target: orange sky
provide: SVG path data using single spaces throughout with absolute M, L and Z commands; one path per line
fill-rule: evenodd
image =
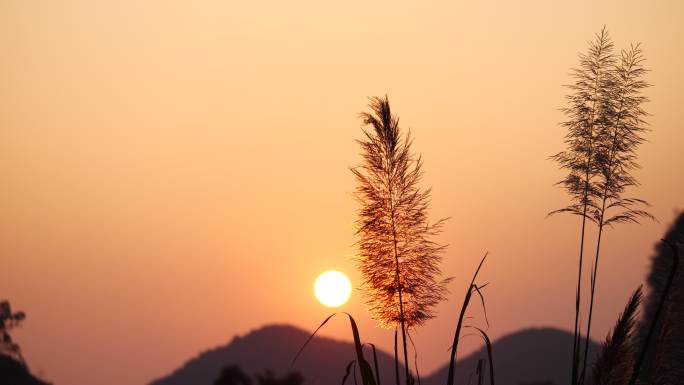
M 367 96 L 389 94 L 392 106 L 415 135 L 414 150 L 424 155 L 425 185 L 434 187 L 432 218 L 451 217 L 441 240 L 450 244 L 443 269 L 454 278 L 450 300 L 438 307 L 439 317 L 420 330 L 417 341 L 424 373 L 447 361 L 447 350 L 467 282 L 484 250 L 492 252 L 481 278 L 492 283 L 486 290 L 492 338 L 533 324 L 572 328 L 578 218 L 544 216 L 568 199 L 554 184 L 563 175 L 546 157 L 562 149 L 561 112 L 569 70 L 594 34 L 606 23 L 618 46 L 641 40 L 647 58 L 652 132 L 639 152 L 643 169 L 636 173 L 643 185 L 633 193 L 649 200 L 660 223 L 621 226 L 607 232 L 598 289 L 595 338 L 603 338 L 632 290 L 642 282 L 652 247 L 683 203 L 682 144 L 684 3 L 677 1 L 486 2 L 308 1 L 267 2 L 199 1 L 44 2 L 3 0 L 0 4 L 0 261 L 0 296 L 29 314 L 24 328 L 15 332 L 32 369 L 57 384 L 141 384 L 165 374 L 195 354 L 269 322 L 287 322 L 312 330 L 330 311 L 315 301 L 311 288 L 317 273 L 332 268 L 347 272 L 355 286 L 360 282 L 353 263 L 354 179 L 347 168 L 360 160 L 354 139 L 360 136 L 358 113 L 366 108 Z M 377 328 L 364 310 L 357 292 L 343 309 L 357 316 L 363 337 L 389 349 L 392 335 Z M 324 334 L 349 339 L 348 324 L 339 319 Z

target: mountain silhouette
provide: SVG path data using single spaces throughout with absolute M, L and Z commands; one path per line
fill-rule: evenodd
M 562 330 L 553 328 L 532 328 L 522 330 L 502 337 L 492 343 L 492 348 L 496 383 L 503 385 L 540 384 L 568 385 L 570 380 L 573 334 Z M 475 370 L 479 359 L 487 359 L 485 347 L 457 361 L 455 384 L 476 384 Z M 448 370 L 446 366 L 422 380 L 422 385 L 441 385 L 446 384 Z M 590 358 L 595 356 L 598 346 L 595 342 L 590 341 L 589 354 Z M 593 360 L 588 363 L 591 367 Z
M 257 373 L 261 373 L 268 369 L 279 375 L 285 374 L 297 352 L 311 334 L 309 332 L 287 325 L 271 325 L 253 331 L 243 337 L 236 337 L 227 345 L 204 352 L 167 376 L 154 381 L 149 385 L 212 385 L 223 367 L 230 364 L 235 364 L 241 367 L 245 373 L 251 376 Z M 298 359 L 292 370 L 299 372 L 304 376 L 306 385 L 326 385 L 340 383 L 345 373 L 346 365 L 355 358 L 353 343 L 315 336 Z M 378 350 L 378 361 L 382 378 L 394 378 L 394 361 L 392 356 Z M 369 349 L 367 357 L 373 359 Z
M 228 344 L 202 353 L 168 375 L 154 381 L 149 385 L 212 385 L 224 366 L 238 365 L 250 376 L 268 369 L 279 375 L 287 374 L 292 359 L 309 336 L 309 332 L 287 325 L 269 325 L 253 331 L 242 337 L 236 337 Z M 497 384 L 516 385 L 527 383 L 552 383 L 556 385 L 567 385 L 569 381 L 572 334 L 558 329 L 540 328 L 523 330 L 503 337 L 493 343 L 494 366 Z M 355 359 L 353 343 L 324 337 L 314 337 L 291 370 L 301 372 L 307 385 L 325 385 L 341 383 L 347 363 Z M 457 361 L 456 374 L 456 384 L 468 384 L 469 378 L 476 368 L 478 359 L 486 357 L 484 348 Z M 382 383 L 394 383 L 394 366 L 393 355 L 377 350 L 378 361 Z M 422 376 L 422 385 L 446 384 L 447 370 L 445 366 L 429 376 Z M 590 352 L 595 352 L 597 345 L 591 341 Z M 370 348 L 367 352 L 367 359 L 372 360 Z M 477 383 L 473 376 L 471 383 Z

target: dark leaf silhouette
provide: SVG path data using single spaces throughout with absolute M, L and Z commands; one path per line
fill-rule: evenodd
M 637 313 L 642 297 L 642 290 L 640 286 L 633 294 L 627 304 L 623 312 L 619 318 L 612 332 L 607 337 L 602 347 L 598 357 L 593 367 L 592 378 L 591 385 L 625 385 L 631 376 L 635 357 L 635 347 L 633 338 L 633 334 L 636 321 Z
M 655 254 L 652 259 L 650 272 L 647 278 L 649 293 L 646 297 L 645 301 L 643 321 L 640 326 L 640 343 L 645 346 L 650 330 L 652 335 L 647 348 L 641 370 L 640 377 L 645 381 L 656 383 L 677 383 L 680 379 L 684 379 L 684 340 L 684 276 L 681 265 L 677 266 L 675 250 L 677 250 L 680 256 L 684 254 L 684 213 L 680 213 L 663 238 L 663 242 L 659 242 L 655 248 Z M 668 282 L 670 282 L 669 294 L 665 297 Z

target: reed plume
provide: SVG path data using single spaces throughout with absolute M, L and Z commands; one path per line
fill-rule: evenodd
M 368 129 L 363 129 L 363 139 L 357 141 L 362 151 L 362 163 L 351 169 L 357 180 L 355 195 L 360 205 L 357 222 L 358 250 L 357 263 L 362 276 L 367 305 L 372 316 L 383 328 L 399 328 L 402 338 L 405 368 L 405 382 L 409 383 L 410 377 L 406 338 L 408 329 L 418 327 L 434 316 L 434 306 L 445 298 L 448 279 L 440 279 L 440 264 L 445 247 L 433 241 L 433 237 L 441 232 L 443 220 L 432 223 L 428 223 L 428 212 L 430 201 L 430 189 L 422 189 L 418 186 L 422 176 L 422 160 L 411 153 L 412 140 L 409 134 L 402 135 L 397 117 L 391 113 L 389 101 L 385 98 L 374 97 L 370 99 L 370 113 L 362 113 L 361 118 Z
M 576 291 L 574 333 L 572 360 L 571 385 L 577 384 L 580 346 L 579 324 L 584 243 L 587 220 L 595 222 L 595 217 L 589 214 L 599 208 L 596 199 L 599 189 L 594 180 L 600 172 L 597 162 L 597 143 L 602 137 L 600 130 L 602 124 L 607 120 L 608 105 L 607 101 L 611 98 L 610 91 L 613 83 L 611 74 L 615 61 L 613 53 L 613 43 L 605 26 L 589 45 L 588 53 L 579 55 L 580 65 L 571 71 L 575 82 L 567 86 L 571 93 L 566 96 L 569 106 L 561 109 L 568 119 L 560 124 L 568 130 L 565 139 L 567 149 L 551 157 L 564 170 L 568 172 L 567 176 L 557 183 L 567 192 L 571 199 L 568 205 L 549 214 L 568 213 L 581 217 L 580 245 Z
M 638 185 L 637 180 L 631 175 L 631 171 L 639 167 L 636 159 L 637 155 L 636 150 L 644 140 L 643 135 L 646 130 L 644 118 L 647 114 L 641 106 L 649 100 L 641 93 L 648 85 L 642 78 L 647 71 L 643 66 L 644 58 L 639 43 L 621 52 L 620 58 L 611 72 L 611 81 L 608 85 L 608 97 L 605 102 L 606 118 L 602 123 L 598 133 L 595 162 L 598 173 L 596 177 L 595 201 L 599 204 L 590 209 L 592 218 L 598 225 L 598 235 L 591 277 L 589 310 L 586 335 L 590 336 L 602 236 L 605 228 L 615 224 L 629 222 L 638 223 L 641 218 L 654 219 L 652 215 L 640 207 L 649 205 L 645 200 L 623 196 L 626 189 Z M 587 362 L 588 342 L 585 342 L 582 378 L 583 382 Z
M 642 289 L 640 286 L 633 294 L 627 304 L 623 312 L 618 319 L 612 333 L 609 333 L 594 364 L 592 374 L 591 385 L 626 385 L 632 374 L 635 352 L 633 336 L 636 320 L 638 308 L 641 302 L 642 296 Z

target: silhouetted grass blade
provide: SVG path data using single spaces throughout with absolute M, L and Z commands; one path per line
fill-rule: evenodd
M 351 360 L 346 366 L 345 374 L 342 380 L 342 385 L 344 385 L 349 376 L 351 372 L 352 368 L 356 362 L 355 360 Z M 356 368 L 352 369 L 355 370 L 355 369 Z
M 349 317 L 351 327 L 354 340 L 355 351 L 357 356 L 356 361 L 359 367 L 362 377 L 363 385 L 377 385 L 374 378 L 370 364 L 365 359 L 363 353 L 361 341 L 357 325 L 355 321 L 351 315 L 345 312 L 342 313 Z M 292 367 L 303 351 L 320 329 L 334 316 L 341 313 L 334 313 L 327 317 L 311 335 L 299 350 L 292 361 L 291 366 Z
M 448 385 L 454 385 L 455 365 L 456 354 L 460 337 L 464 316 L 472 295 L 474 283 L 479 272 L 488 254 L 489 253 L 485 253 L 478 266 L 468 287 L 461 310 L 454 335 L 453 343 L 451 349 L 449 368 L 447 382 Z

